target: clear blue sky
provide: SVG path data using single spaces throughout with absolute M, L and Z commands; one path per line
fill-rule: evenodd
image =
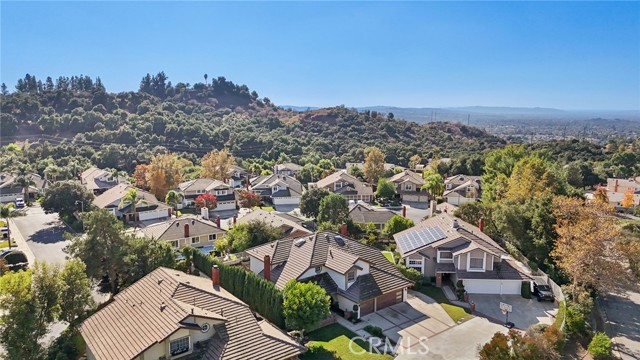
M 1 81 L 13 88 L 18 78 L 30 73 L 39 77 L 82 74 L 101 77 L 109 91 L 136 90 L 143 74 L 165 71 L 173 83 L 203 81 L 203 75 L 220 76 L 248 86 L 277 104 L 324 106 L 344 104 L 348 106 L 385 105 L 418 107 L 483 105 L 492 106 L 534 106 L 570 109 L 640 109 L 640 2 L 470 2 L 120 2 L 10 2 L 2 0 L 1 5 Z

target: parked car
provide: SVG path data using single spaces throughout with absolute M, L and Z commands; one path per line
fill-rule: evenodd
M 9 232 L 9 228 L 7 227 L 0 227 L 0 238 L 3 239 L 8 239 Z
M 544 301 L 552 301 L 552 303 L 555 299 L 552 291 L 549 285 L 544 284 L 540 284 L 534 283 L 534 294 L 539 302 Z
M 17 198 L 16 198 L 15 202 L 16 206 L 16 208 L 21 208 L 25 207 L 25 203 L 23 198 L 21 197 Z
M 4 251 L 0 254 L 0 258 L 5 260 L 7 264 L 7 268 L 12 271 L 23 270 L 27 269 L 29 265 L 26 255 L 21 251 L 11 249 L 13 250 L 8 250 Z

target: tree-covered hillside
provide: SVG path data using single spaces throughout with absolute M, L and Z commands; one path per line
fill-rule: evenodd
M 261 97 L 245 85 L 239 85 L 220 77 L 193 84 L 173 83 L 161 72 L 156 75 L 144 75 L 137 91 L 109 93 L 99 78 L 93 79 L 87 76 L 60 77 L 55 80 L 49 77 L 43 81 L 29 75 L 20 80 L 11 93 L 3 83 L 1 101 L 2 143 L 25 140 L 42 144 L 38 148 L 42 156 L 65 160 L 57 166 L 65 166 L 74 159 L 84 164 L 88 160 L 97 165 L 131 172 L 138 163 L 147 163 L 152 154 L 168 150 L 194 161 L 213 149 L 229 148 L 236 157 L 246 159 L 251 158 L 276 159 L 283 153 L 298 163 L 316 162 L 321 158 L 329 159 L 338 167 L 349 161 L 363 161 L 365 147 L 375 145 L 384 150 L 387 162 L 406 165 L 412 155 L 418 154 L 428 159 L 436 152 L 441 158 L 476 153 L 503 146 L 504 141 L 475 128 L 457 124 L 437 123 L 423 125 L 395 119 L 392 114 L 383 116 L 373 111 L 360 112 L 343 107 L 314 110 L 301 113 L 276 107 L 267 97 Z

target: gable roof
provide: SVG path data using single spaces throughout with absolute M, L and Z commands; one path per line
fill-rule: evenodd
M 247 254 L 261 260 L 268 254 L 271 258 L 271 263 L 276 266 L 283 265 L 282 271 L 277 279 L 272 278 L 278 288 L 282 289 L 288 281 L 299 278 L 306 270 L 319 266 L 334 267 L 342 270 L 351 268 L 356 258 L 369 263 L 369 275 L 374 280 L 368 285 L 373 287 L 374 292 L 363 293 L 363 296 L 368 296 L 376 291 L 382 294 L 392 291 L 401 289 L 412 285 L 411 281 L 403 276 L 394 265 L 387 260 L 378 249 L 331 231 L 321 231 L 314 234 L 293 239 L 280 240 L 265 244 L 246 250 Z M 357 301 L 367 300 L 368 297 L 359 297 Z
M 17 173 L 2 172 L 0 175 L 0 194 L 12 194 L 23 193 L 24 188 L 14 183 L 18 177 Z M 38 192 L 44 189 L 47 183 L 40 175 L 32 173 L 26 175 L 35 183 L 29 186 L 29 192 Z
M 387 209 L 383 210 L 375 210 L 369 206 L 359 203 L 351 207 L 349 211 L 349 217 L 354 223 L 361 224 L 371 223 L 378 224 L 386 224 L 392 217 L 396 215 L 395 213 Z
M 303 191 L 302 184 L 292 176 L 274 174 L 272 175 L 261 176 L 251 179 L 251 183 L 250 190 L 258 192 L 261 196 L 282 197 L 292 197 L 301 196 Z M 286 185 L 287 189 L 281 189 L 275 193 L 272 192 L 272 187 L 282 184 Z
M 81 184 L 89 190 L 107 189 L 112 187 L 116 184 L 120 182 L 125 182 L 125 178 L 118 177 L 117 180 L 118 181 L 110 182 L 100 180 L 100 177 L 112 177 L 112 175 L 109 171 L 95 167 L 91 167 L 81 173 L 80 178 Z
M 422 221 L 413 227 L 393 235 L 397 245 L 397 249 L 403 257 L 407 256 L 426 248 L 432 247 L 434 248 L 444 246 L 452 241 L 463 240 L 466 244 L 455 247 L 456 254 L 467 252 L 477 248 L 499 257 L 508 255 L 495 241 L 485 234 L 478 228 L 447 213 L 442 213 Z M 454 229 L 454 223 L 458 225 Z
M 253 315 L 248 306 L 219 286 L 213 286 L 208 278 L 190 275 L 171 269 L 160 267 L 116 295 L 110 303 L 87 319 L 80 325 L 79 330 L 92 354 L 99 360 L 127 360 L 136 358 L 150 347 L 164 340 L 177 330 L 188 325 L 187 319 L 194 316 L 217 320 L 213 327 L 216 333 L 207 346 L 203 360 L 223 359 L 236 360 L 255 358 L 284 359 L 303 353 L 304 349 L 280 330 L 264 320 L 258 321 Z
M 278 171 L 286 170 L 299 171 L 303 168 L 302 166 L 291 162 L 286 162 L 288 163 L 284 163 L 275 165 L 275 170 Z
M 190 180 L 179 184 L 178 187 L 180 191 L 199 191 L 197 190 L 206 191 L 210 191 L 216 189 L 229 189 L 229 185 L 219 180 L 206 178 L 200 178 L 198 179 Z
M 117 207 L 121 201 L 131 189 L 136 189 L 139 198 L 143 199 L 148 203 L 142 207 L 168 208 L 169 210 L 170 206 L 158 201 L 154 195 L 144 190 L 135 187 L 129 184 L 125 184 L 121 183 L 109 189 L 102 194 L 96 197 L 93 201 L 93 205 L 94 205 L 100 208 L 106 208 L 113 204 Z M 118 209 L 120 211 L 128 209 L 130 206 L 128 205 Z
M 389 178 L 388 180 L 394 183 L 398 184 L 403 183 L 408 181 L 421 186 L 425 183 L 424 179 L 421 175 L 407 169 Z
M 477 194 L 479 198 L 480 194 L 481 186 L 479 179 L 471 179 L 461 184 L 456 186 L 450 190 L 446 191 L 443 193 L 443 197 L 445 197 L 449 195 L 454 193 L 459 195 L 462 196 L 466 196 L 467 194 L 467 188 L 470 187 L 476 188 L 478 190 Z M 451 183 L 454 184 L 456 183 Z
M 479 176 L 472 176 L 461 174 L 457 174 L 457 175 L 446 177 L 448 178 L 444 179 L 445 184 L 452 184 L 454 188 L 455 187 L 456 187 L 467 182 L 471 180 L 475 181 L 476 180 L 481 181 L 481 177 Z
M 255 209 L 237 220 L 238 223 L 241 223 L 255 221 L 262 221 L 273 227 L 282 229 L 284 232 L 283 236 L 288 236 L 291 234 L 298 232 L 299 237 L 301 232 L 304 234 L 309 234 L 313 233 L 299 223 L 292 220 L 290 215 L 288 216 L 283 216 L 284 214 L 273 211 L 272 213 L 261 209 Z
M 337 190 L 338 193 L 347 191 L 350 189 L 360 195 L 373 195 L 373 189 L 355 177 L 347 173 L 346 170 L 340 170 L 322 179 L 315 183 L 317 188 L 324 188 L 331 187 L 330 191 L 334 192 L 333 187 L 330 186 L 338 181 L 346 182 L 352 185 Z
M 189 237 L 194 237 L 204 235 L 226 233 L 226 231 L 217 227 L 213 222 L 194 216 L 187 216 L 183 217 L 155 223 L 139 229 L 138 233 L 148 238 L 152 238 L 160 240 L 174 240 L 184 238 L 184 226 L 189 225 Z

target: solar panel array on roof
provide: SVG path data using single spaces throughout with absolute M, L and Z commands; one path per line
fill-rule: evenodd
M 396 238 L 396 241 L 402 252 L 405 253 L 425 246 L 436 241 L 446 238 L 446 235 L 443 230 L 436 226 L 431 228 L 422 228 L 409 231 L 403 234 L 399 234 Z

